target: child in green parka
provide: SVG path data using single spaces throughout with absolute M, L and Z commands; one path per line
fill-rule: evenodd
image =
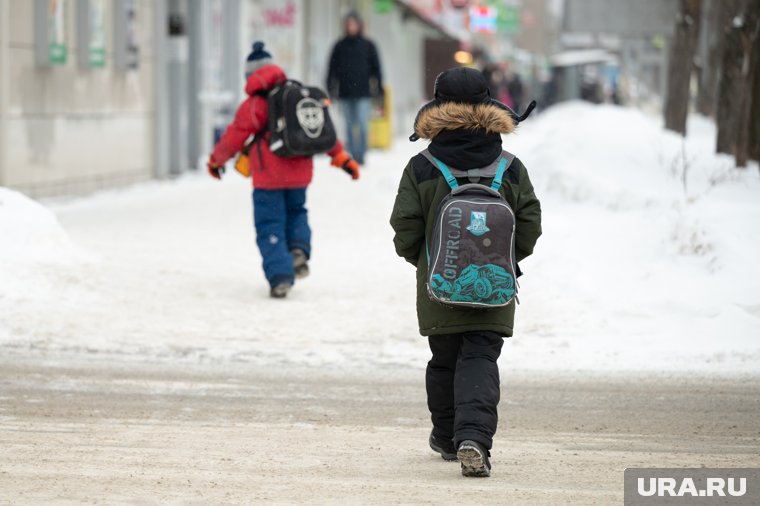
M 454 68 L 440 74 L 436 80 L 433 100 L 421 108 L 415 121 L 413 140 L 419 138 L 431 140 L 428 149 L 412 158 L 404 169 L 390 221 L 395 233 L 394 242 L 397 254 L 417 267 L 417 309 L 420 333 L 428 338 L 432 356 L 426 371 L 427 398 L 433 427 L 429 440 L 430 446 L 446 460 L 460 460 L 463 476 L 490 476 L 491 465 L 489 458 L 498 418 L 497 407 L 500 397 L 498 360 L 504 338 L 512 336 L 515 307 L 514 302 L 500 309 L 451 308 L 430 300 L 427 288 L 428 262 L 425 245 L 430 242 L 434 219 L 439 205 L 450 189 L 439 169 L 430 160 L 434 157 L 466 177 L 463 183 L 477 179 L 488 186 L 495 177 L 480 170 L 493 164 L 502 154 L 502 134 L 510 134 L 526 114 L 519 118 L 511 109 L 490 97 L 486 80 L 479 71 L 467 68 Z M 500 191 L 516 215 L 515 256 L 518 262 L 530 255 L 541 232 L 541 208 L 524 165 L 515 157 L 504 176 Z

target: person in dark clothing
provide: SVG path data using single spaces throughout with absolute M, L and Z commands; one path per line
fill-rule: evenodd
M 363 164 L 367 147 L 367 132 L 370 115 L 372 97 L 379 97 L 382 101 L 383 91 L 382 74 L 377 49 L 374 43 L 363 35 L 363 22 L 356 12 L 350 12 L 345 19 L 345 36 L 335 44 L 330 57 L 327 80 L 327 88 L 332 97 L 338 97 L 346 123 L 348 151 L 359 164 Z
M 428 154 L 461 173 L 461 181 L 491 185 L 496 174 L 487 170 L 503 155 L 501 135 L 513 132 L 520 118 L 505 105 L 491 98 L 486 79 L 477 69 L 455 68 L 440 74 L 436 80 L 433 100 L 422 107 L 415 121 L 415 133 L 410 139 L 421 138 L 431 140 L 427 150 L 413 157 L 403 172 L 390 221 L 395 233 L 394 243 L 397 254 L 417 267 L 417 311 L 420 333 L 428 338 L 432 355 L 426 371 L 426 387 L 433 428 L 429 440 L 430 447 L 446 460 L 459 459 L 464 476 L 489 476 L 491 468 L 489 454 L 497 426 L 500 391 L 497 360 L 500 355 L 504 337 L 512 336 L 515 310 L 514 302 L 503 307 L 486 310 L 469 307 L 449 307 L 431 300 L 427 288 L 428 266 L 427 244 L 431 244 L 435 218 L 440 204 L 451 190 L 442 173 L 429 159 Z M 516 156 L 507 169 L 499 191 L 515 214 L 514 249 L 516 262 L 531 255 L 541 232 L 541 208 L 524 165 Z
M 500 93 L 499 87 L 500 87 L 502 83 L 500 79 L 501 75 L 500 71 L 495 63 L 487 63 L 483 68 L 482 72 L 487 83 L 489 88 L 490 96 L 494 97 L 498 97 Z
M 520 110 L 522 107 L 522 100 L 524 87 L 522 81 L 518 73 L 513 73 L 507 84 L 507 90 L 510 96 L 512 101 L 512 105 L 514 110 Z

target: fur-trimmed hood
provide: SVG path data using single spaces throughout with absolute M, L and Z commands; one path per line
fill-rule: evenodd
M 513 118 L 509 111 L 492 103 L 473 104 L 452 102 L 433 103 L 420 111 L 414 125 L 414 131 L 417 137 L 424 139 L 433 139 L 444 130 L 456 130 L 461 129 L 473 131 L 483 131 L 489 134 L 507 134 L 514 131 L 517 123 Z

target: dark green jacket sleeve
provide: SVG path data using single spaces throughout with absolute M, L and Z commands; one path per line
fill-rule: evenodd
M 533 253 L 534 246 L 542 233 L 541 222 L 541 208 L 540 203 L 536 196 L 526 168 L 521 163 L 519 182 L 519 191 L 515 208 L 516 222 L 516 234 L 515 238 L 516 258 L 518 262 L 522 260 Z
M 420 252 L 425 242 L 425 222 L 418 189 L 412 173 L 410 162 L 405 169 L 402 176 L 391 216 L 390 223 L 395 232 L 394 243 L 397 254 L 416 266 Z

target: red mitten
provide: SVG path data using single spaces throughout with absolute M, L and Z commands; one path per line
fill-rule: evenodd
M 360 167 L 358 163 L 354 159 L 350 159 L 343 165 L 342 169 L 349 174 L 353 180 L 358 180 L 360 176 Z
M 207 168 L 209 173 L 212 177 L 220 180 L 225 171 L 225 168 L 223 164 L 221 165 L 216 162 L 213 157 L 209 157 L 207 164 Z
M 341 151 L 333 157 L 331 161 L 332 165 L 343 170 L 352 177 L 353 181 L 359 179 L 360 173 L 360 168 L 358 163 L 352 159 L 348 153 L 344 151 Z

